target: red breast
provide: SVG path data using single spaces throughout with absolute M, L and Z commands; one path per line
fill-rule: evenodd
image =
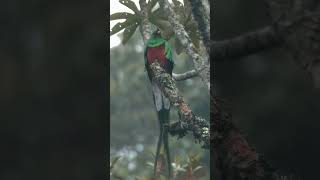
M 147 56 L 148 62 L 149 64 L 153 63 L 156 59 L 158 59 L 162 65 L 166 65 L 168 63 L 165 56 L 165 49 L 164 45 L 162 45 L 158 47 L 148 47 Z

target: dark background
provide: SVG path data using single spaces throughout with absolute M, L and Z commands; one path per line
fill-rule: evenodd
M 107 178 L 108 136 L 108 75 L 107 60 L 108 38 L 106 31 L 108 2 L 104 1 L 81 1 L 77 0 L 61 1 L 50 1 L 37 0 L 27 1 L 10 0 L 1 2 L 0 9 L 0 123 L 0 144 L 0 180 L 40 179 L 47 180 L 78 179 L 76 180 L 103 179 Z
M 228 59 L 224 62 L 216 62 L 216 68 L 217 90 L 219 95 L 230 100 L 232 107 L 233 119 L 236 124 L 248 138 L 250 143 L 255 147 L 257 151 L 263 154 L 270 164 L 281 172 L 285 174 L 295 173 L 302 176 L 306 180 L 319 179 L 318 173 L 320 157 L 319 158 L 320 146 L 319 136 L 320 120 L 320 90 L 313 88 L 312 81 L 303 72 L 300 68 L 282 49 L 274 48 L 242 58 Z M 266 9 L 262 1 L 250 0 L 228 0 L 224 1 L 214 1 L 215 5 L 212 15 L 213 20 L 211 29 L 214 33 L 213 39 L 216 40 L 231 38 L 246 32 L 252 31 L 271 23 L 271 19 L 267 15 Z

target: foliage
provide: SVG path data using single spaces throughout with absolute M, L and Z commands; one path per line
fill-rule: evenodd
M 127 43 L 132 36 L 136 30 L 142 23 L 142 17 L 141 13 L 138 9 L 134 2 L 130 0 L 120 0 L 119 2 L 124 5 L 131 9 L 134 13 L 121 12 L 115 13 L 110 16 L 110 20 L 116 20 L 123 19 L 126 21 L 117 23 L 111 30 L 110 36 L 115 34 L 119 32 L 124 29 L 122 41 L 123 45 Z M 184 26 L 192 41 L 198 49 L 199 48 L 200 36 L 197 27 L 196 23 L 193 19 L 191 15 L 191 9 L 189 3 L 184 2 L 185 6 L 179 0 L 173 0 L 172 2 L 173 8 L 179 18 L 180 23 Z M 174 37 L 173 30 L 169 22 L 165 12 L 163 12 L 162 8 L 156 7 L 158 0 L 150 0 L 147 5 L 148 5 L 148 20 L 162 31 L 162 35 L 168 40 Z M 183 50 L 183 49 L 178 39 L 174 38 L 173 40 L 176 48 L 176 51 L 179 55 Z

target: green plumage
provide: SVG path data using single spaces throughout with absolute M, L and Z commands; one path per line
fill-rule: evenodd
M 154 60 L 158 60 L 166 71 L 168 73 L 171 75 L 174 63 L 173 58 L 173 51 L 172 47 L 166 40 L 162 38 L 159 29 L 153 33 L 151 37 L 146 43 L 144 57 L 146 70 L 147 70 L 149 78 L 152 83 L 152 87 L 154 102 L 156 107 L 160 129 L 160 133 L 157 145 L 156 154 L 154 165 L 154 175 L 157 176 L 157 165 L 159 157 L 160 150 L 163 143 L 166 155 L 166 159 L 168 171 L 168 179 L 170 179 L 172 175 L 171 159 L 170 155 L 169 146 L 169 134 L 168 130 L 170 110 L 170 101 L 163 93 L 156 83 L 152 82 L 148 69 L 148 63 L 154 62 Z
M 144 52 L 146 53 L 144 55 L 145 65 L 147 65 L 147 48 L 150 47 L 157 47 L 163 44 L 165 44 L 165 56 L 167 59 L 168 60 L 174 64 L 173 57 L 173 53 L 172 46 L 164 39 L 160 37 L 156 37 L 153 36 L 147 41 Z

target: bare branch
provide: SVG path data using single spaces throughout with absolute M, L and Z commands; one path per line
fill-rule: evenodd
M 221 41 L 213 42 L 211 44 L 211 48 L 212 50 L 210 56 L 211 59 L 214 59 L 214 61 L 221 61 L 230 58 L 240 57 L 255 53 L 265 49 L 273 47 L 280 44 L 282 41 L 281 36 L 277 32 L 273 26 L 269 26 L 262 29 L 258 30 L 254 32 L 250 32 L 240 36 L 234 38 Z
M 198 76 L 198 72 L 195 70 L 191 70 L 186 72 L 181 74 L 177 74 L 173 73 L 172 75 L 174 79 L 174 80 L 179 81 L 187 80 L 188 79 Z
M 212 49 L 210 56 L 211 59 L 214 59 L 214 61 L 221 61 L 225 60 L 229 58 L 237 58 L 259 52 L 263 50 L 272 48 L 276 47 L 285 43 L 289 32 L 292 30 L 293 26 L 300 25 L 304 25 L 300 22 L 311 20 L 320 17 L 320 13 L 308 13 L 297 17 L 291 21 L 281 22 L 277 22 L 276 24 L 268 26 L 258 30 L 244 34 L 234 38 L 220 41 L 212 41 L 210 45 Z

